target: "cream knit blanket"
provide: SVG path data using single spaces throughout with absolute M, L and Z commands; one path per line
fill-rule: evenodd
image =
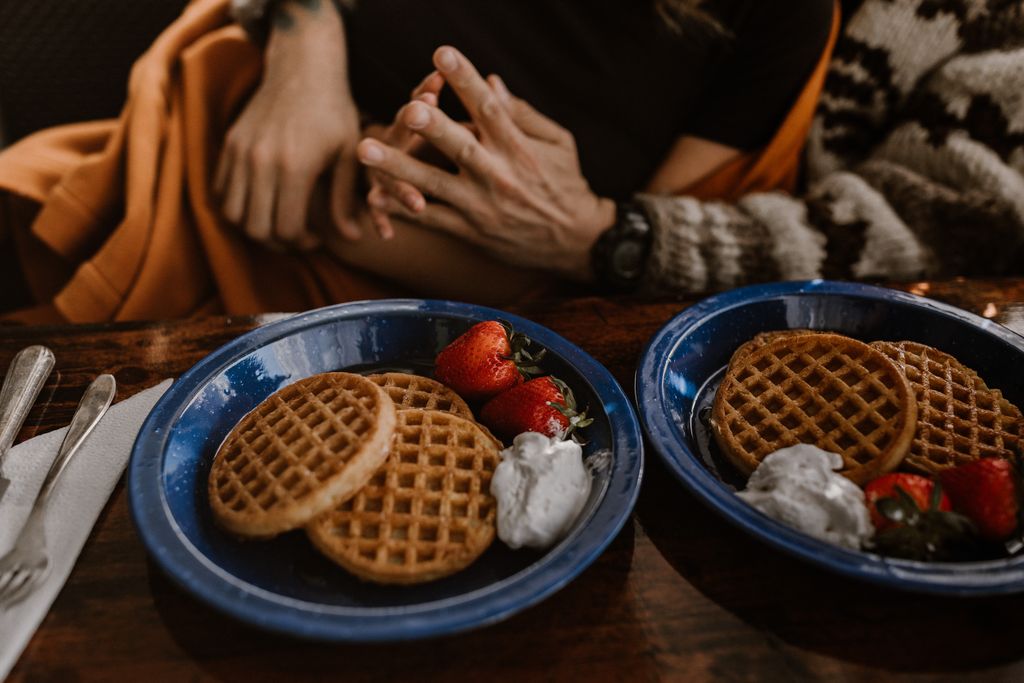
M 645 282 L 648 291 L 709 291 L 760 281 L 822 277 L 903 280 L 961 275 L 978 277 L 1024 272 L 1024 0 L 867 0 L 849 24 L 837 47 L 808 145 L 809 189 L 798 198 L 778 193 L 753 194 L 734 204 L 702 202 L 686 197 L 640 196 L 654 224 L 654 242 Z

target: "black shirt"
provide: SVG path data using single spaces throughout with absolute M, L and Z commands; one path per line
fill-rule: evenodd
M 483 74 L 500 73 L 510 90 L 574 133 L 584 174 L 597 194 L 621 199 L 643 188 L 677 139 L 688 134 L 745 150 L 760 147 L 770 140 L 821 56 L 831 25 L 833 0 L 709 0 L 704 8 L 724 26 L 725 35 L 691 22 L 676 33 L 667 27 L 647 0 L 365 0 L 346 18 L 352 87 L 358 106 L 376 122 L 390 122 L 396 111 L 408 101 L 410 90 L 432 69 L 431 56 L 438 46 L 449 43 L 464 52 Z M 459 121 L 467 116 L 448 88 L 441 99 L 442 108 Z

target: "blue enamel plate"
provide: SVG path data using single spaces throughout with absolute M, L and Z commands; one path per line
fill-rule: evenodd
M 733 351 L 760 332 L 801 328 L 835 331 L 863 340 L 918 341 L 954 355 L 1017 406 L 1024 405 L 1024 339 L 998 324 L 951 306 L 901 292 L 871 286 L 823 281 L 813 281 L 746 287 L 708 298 L 671 319 L 648 344 L 636 374 L 636 392 L 644 429 L 656 451 L 682 484 L 719 514 L 748 533 L 784 551 L 838 573 L 902 589 L 938 594 L 979 595 L 1024 591 L 1024 556 L 983 562 L 929 563 L 886 558 L 869 553 L 849 550 L 814 539 L 763 515 L 734 495 L 744 482 L 719 454 L 708 429 L 708 416 L 717 389 Z
M 153 408 L 135 443 L 128 474 L 131 514 L 148 551 L 167 574 L 189 592 L 218 609 L 252 625 L 300 637 L 336 641 L 377 641 L 421 638 L 471 629 L 502 620 L 558 591 L 595 560 L 628 520 L 640 487 L 643 459 L 639 424 L 626 396 L 608 371 L 580 349 L 544 327 L 498 310 L 442 301 L 394 300 L 347 304 L 313 311 L 254 330 L 217 350 L 180 377 Z M 585 455 L 610 450 L 611 466 L 596 474 L 591 496 L 568 538 L 547 552 L 512 551 L 497 540 L 471 567 L 444 579 L 416 586 L 388 587 L 361 582 L 319 555 L 301 532 L 291 532 L 269 541 L 239 541 L 219 530 L 213 522 L 206 497 L 208 469 L 220 444 L 236 422 L 274 391 L 316 373 L 341 370 L 361 372 L 388 368 L 429 374 L 435 354 L 474 323 L 494 318 L 506 320 L 549 352 L 544 367 L 567 382 L 595 420 L 586 430 Z

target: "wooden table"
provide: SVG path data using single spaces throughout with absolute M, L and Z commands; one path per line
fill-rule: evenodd
M 223 616 L 176 588 L 147 557 L 129 518 L 123 480 L 104 510 L 72 575 L 12 674 L 11 680 L 290 680 L 294 678 L 487 680 L 491 679 L 636 680 L 711 678 L 720 680 L 836 678 L 873 681 L 880 673 L 1024 680 L 1024 596 L 966 600 L 931 598 L 895 592 L 841 578 L 785 556 L 743 534 L 706 509 L 674 480 L 648 445 L 646 476 L 636 513 L 605 554 L 570 585 L 541 604 L 498 625 L 475 632 L 432 641 L 383 645 L 325 645 L 300 642 L 256 631 Z M 0 329 L 0 365 L 5 366 L 16 351 L 29 343 L 46 343 L 56 351 L 57 368 L 21 437 L 67 424 L 84 385 L 101 370 L 116 374 L 122 399 L 167 377 L 178 375 L 211 350 L 261 322 L 252 318 L 214 318 L 173 322 Z M 584 298 L 524 305 L 513 310 L 563 334 L 605 364 L 628 390 L 643 342 L 689 302 Z M 1023 328 L 1024 279 L 916 283 L 905 288 Z

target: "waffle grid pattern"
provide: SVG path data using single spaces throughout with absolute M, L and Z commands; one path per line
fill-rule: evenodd
M 432 410 L 454 414 L 473 421 L 474 417 L 466 402 L 452 390 L 443 384 L 432 379 L 416 375 L 401 373 L 381 373 L 366 377 L 384 389 L 399 410 L 409 409 Z
M 935 349 L 913 342 L 877 342 L 872 345 L 892 359 L 908 378 L 916 394 L 918 405 L 918 428 L 904 464 L 909 468 L 928 474 L 986 457 L 1010 458 L 1020 438 L 1022 414 L 1016 407 L 1004 399 L 1000 391 L 988 388 L 978 375 L 951 356 Z
M 243 518 L 273 515 L 276 510 L 303 503 L 312 493 L 320 492 L 329 481 L 338 476 L 361 451 L 379 422 L 385 396 L 370 382 L 361 377 L 344 373 L 327 373 L 299 381 L 274 394 L 246 416 L 224 442 L 214 462 L 211 477 L 214 509 L 222 517 Z
M 807 329 L 796 328 L 796 329 L 783 330 L 763 332 L 756 335 L 750 340 L 739 347 L 734 353 L 730 361 L 730 365 L 738 364 L 745 357 L 756 350 L 770 343 L 783 338 L 815 334 L 826 334 L 828 333 Z
M 490 481 L 500 457 L 492 440 L 473 423 L 453 415 L 434 411 L 400 410 L 394 440 L 387 461 L 354 497 L 313 521 L 307 529 L 312 541 L 324 554 L 359 577 L 384 583 L 416 583 L 446 576 L 470 564 L 489 546 L 495 535 L 496 502 L 489 492 Z
M 716 427 L 723 449 L 749 473 L 767 455 L 780 448 L 807 442 L 842 455 L 845 473 L 856 481 L 861 471 L 872 475 L 894 468 L 901 456 L 890 452 L 898 443 L 900 434 L 913 428 L 911 389 L 896 367 L 877 351 L 858 341 L 825 334 L 782 337 L 752 350 L 732 365 L 716 398 Z

